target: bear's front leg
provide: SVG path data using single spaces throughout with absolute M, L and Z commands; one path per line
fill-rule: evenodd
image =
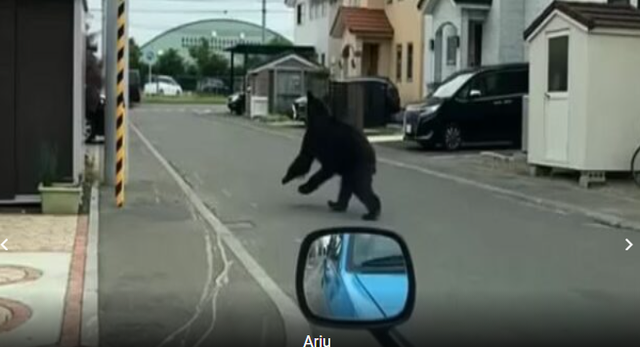
M 321 168 L 312 176 L 310 178 L 306 183 L 300 186 L 298 190 L 302 194 L 307 195 L 318 189 L 321 185 L 334 176 L 334 172 L 331 171 L 324 168 Z

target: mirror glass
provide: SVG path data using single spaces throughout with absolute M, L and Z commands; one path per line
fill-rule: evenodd
M 396 318 L 404 311 L 408 298 L 409 282 L 406 264 L 406 257 L 397 241 L 384 235 L 359 233 L 350 233 L 325 235 L 312 242 L 307 258 L 304 276 L 304 291 L 309 310 L 318 317 L 336 321 L 384 321 Z

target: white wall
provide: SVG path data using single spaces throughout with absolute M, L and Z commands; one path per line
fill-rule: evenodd
M 297 0 L 293 8 L 294 12 L 293 20 L 294 22 L 294 41 L 296 45 L 303 45 L 314 46 L 318 55 L 318 62 L 321 62 L 321 55 L 325 54 L 325 66 L 329 66 L 331 53 L 330 46 L 330 30 L 337 11 L 336 6 L 330 6 L 329 1 L 324 0 L 324 16 L 320 5 L 316 12 L 318 16 L 312 16 L 313 7 L 310 0 Z M 297 25 L 297 8 L 298 4 L 304 4 L 303 21 L 301 25 Z
M 499 43 L 499 52 L 498 61 L 501 63 L 520 62 L 524 61 L 524 41 L 523 34 L 526 28 L 524 23 L 525 13 L 525 0 L 502 0 L 499 5 L 500 18 Z
M 462 25 L 462 17 L 460 9 L 454 5 L 452 1 L 449 0 L 440 1 L 434 11 L 434 15 L 430 18 L 425 18 L 425 23 L 431 23 L 431 29 L 427 28 L 427 36 L 425 36 L 426 48 L 428 51 L 428 59 L 430 62 L 430 66 L 427 70 L 429 73 L 427 77 L 427 83 L 433 82 L 435 78 L 435 63 L 436 65 L 435 51 L 429 51 L 429 39 L 435 39 L 437 30 L 445 23 L 452 23 L 456 28 L 458 34 L 461 35 Z M 447 66 L 446 57 L 446 32 L 443 34 L 442 57 L 441 59 L 443 68 L 442 79 L 446 78 L 450 74 L 456 71 L 460 65 L 461 54 L 459 49 L 457 57 L 458 61 L 455 66 Z
M 622 170 L 627 171 L 630 166 L 631 155 L 640 143 L 640 110 L 638 103 L 640 96 L 640 32 L 636 31 L 634 36 L 591 35 L 586 53 L 588 57 L 587 63 L 588 73 L 587 95 L 584 101 L 585 106 L 582 110 L 589 117 L 588 140 L 585 144 L 585 151 L 589 154 L 585 163 L 586 167 L 596 169 Z
M 73 176 L 76 183 L 84 170 L 84 142 L 83 133 L 85 113 L 85 63 L 86 41 L 85 36 L 86 32 L 85 27 L 85 14 L 83 0 L 74 0 L 74 47 L 73 88 L 73 142 L 72 146 L 73 150 Z

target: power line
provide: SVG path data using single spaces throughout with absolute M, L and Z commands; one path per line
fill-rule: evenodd
M 216 14 L 239 13 L 261 13 L 264 11 L 261 9 L 236 9 L 216 10 L 184 9 L 180 10 L 162 9 L 131 9 L 130 11 L 131 13 L 154 14 Z M 273 13 L 293 13 L 293 10 L 268 10 L 268 12 Z M 91 12 L 102 12 L 102 10 L 98 8 L 93 8 L 88 10 Z

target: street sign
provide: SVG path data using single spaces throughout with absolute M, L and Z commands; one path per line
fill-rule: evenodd
M 146 51 L 144 54 L 144 59 L 145 63 L 150 64 L 154 64 L 157 58 L 155 52 L 153 51 Z

